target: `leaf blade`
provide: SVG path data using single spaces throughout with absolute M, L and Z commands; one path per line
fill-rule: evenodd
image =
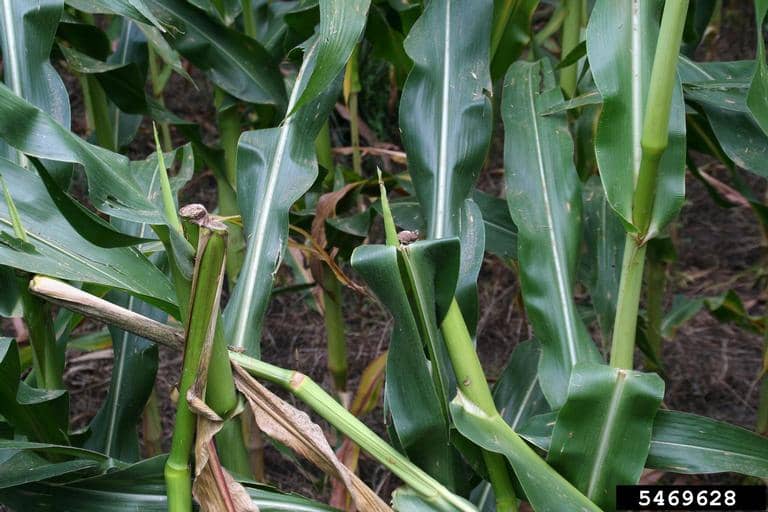
M 573 146 L 563 114 L 544 116 L 540 113 L 563 99 L 555 84 L 551 65 L 542 60 L 536 63 L 519 62 L 512 65 L 505 79 L 502 113 L 505 131 L 505 176 L 509 209 L 518 230 L 518 257 L 521 267 L 520 279 L 527 312 L 537 337 L 542 342 L 542 356 L 540 366 L 542 389 L 550 404 L 556 408 L 564 403 L 571 369 L 578 362 L 599 361 L 600 357 L 576 309 L 573 299 L 573 286 L 580 234 L 581 201 L 579 180 L 572 160 Z

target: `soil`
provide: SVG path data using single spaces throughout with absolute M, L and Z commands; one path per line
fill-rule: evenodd
M 701 312 L 677 331 L 674 337 L 665 341 L 663 357 L 667 371 L 665 407 L 700 414 L 751 428 L 755 425 L 758 395 L 755 380 L 762 366 L 763 339 L 759 336 L 715 320 L 706 312 Z M 692 297 L 716 295 L 730 289 L 736 290 L 753 313 L 762 313 L 766 301 L 760 284 L 765 273 L 766 243 L 753 212 L 747 207 L 723 208 L 715 204 L 701 184 L 689 176 L 686 202 L 674 229 L 678 258 L 669 271 L 668 303 L 676 293 Z M 299 293 L 277 294 L 269 307 L 263 338 L 263 359 L 273 364 L 302 371 L 330 390 L 332 381 L 327 377 L 323 320 Z M 485 260 L 479 280 L 480 316 L 477 347 L 482 363 L 492 381 L 499 375 L 516 343 L 529 338 L 529 329 L 516 300 L 519 288 L 513 271 L 491 255 Z M 350 389 L 354 390 L 364 368 L 387 348 L 392 321 L 388 313 L 374 301 L 347 290 L 343 309 L 348 337 Z M 98 409 L 108 389 L 112 365 L 111 355 L 95 360 L 84 360 L 81 353 L 69 353 L 65 382 L 71 394 L 72 421 L 75 428 L 85 426 Z M 729 60 L 754 58 L 754 30 L 751 1 L 741 0 L 726 1 L 720 35 L 697 57 Z M 167 105 L 174 113 L 199 124 L 207 142 L 217 141 L 212 87 L 199 72 L 191 70 L 196 87 L 174 74 L 164 96 Z M 267 447 L 267 480 L 276 487 L 321 499 L 328 498 L 329 489 L 320 472 L 305 464 L 298 472 L 294 462 Z M 181 356 L 161 348 L 157 387 L 162 409 L 164 432 L 163 448 L 168 449 L 174 408 L 168 395 L 178 379 Z M 201 202 L 211 209 L 216 206 L 215 181 L 209 172 L 202 171 L 182 191 L 182 203 Z M 360 465 L 361 476 L 371 487 L 388 496 L 397 483 L 394 476 L 363 455 Z M 501 192 L 501 141 L 498 133 L 481 184 L 485 190 Z M 83 106 L 77 81 L 70 77 L 66 79 L 72 98 L 74 130 L 85 135 Z M 145 122 L 127 155 L 140 159 L 154 150 L 150 124 Z M 386 435 L 380 406 L 365 418 L 365 422 L 382 435 Z M 730 177 L 724 168 L 701 157 L 709 174 L 728 183 Z M 332 124 L 336 141 L 346 144 L 345 120 L 338 118 Z M 732 482 L 736 478 L 727 474 L 708 478 L 707 482 Z M 748 178 L 762 198 L 764 184 L 760 179 Z M 399 143 L 395 133 L 380 135 L 381 139 Z M 386 119 L 378 124 L 387 127 L 396 123 Z M 366 119 L 366 103 L 361 104 L 361 116 Z M 184 142 L 176 133 L 174 142 Z M 3 329 L 9 331 L 12 327 L 6 322 Z M 89 324 L 84 329 L 98 328 Z

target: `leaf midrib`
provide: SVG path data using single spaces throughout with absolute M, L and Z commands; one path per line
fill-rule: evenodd
M 295 119 L 294 113 L 280 126 L 277 146 L 269 169 L 267 185 L 257 218 L 256 229 L 251 238 L 254 242 L 253 249 L 254 256 L 252 260 L 247 261 L 246 275 L 242 284 L 246 291 L 235 315 L 236 321 L 232 335 L 232 344 L 239 347 L 245 345 L 246 330 L 250 319 L 250 312 L 254 297 L 253 291 L 261 262 L 265 240 L 276 189 L 288 139 Z M 300 69 L 296 77 L 289 101 L 287 111 L 291 112 L 295 103 L 301 94 L 303 77 L 309 67 L 307 64 L 312 57 L 317 47 L 317 41 L 305 54 L 305 62 Z
M 445 237 L 445 217 L 447 206 L 446 194 L 448 193 L 447 186 L 448 177 L 447 148 L 448 144 L 449 106 L 451 63 L 450 55 L 451 49 L 451 25 L 450 21 L 451 11 L 451 0 L 445 0 L 443 64 L 441 95 L 440 137 L 437 176 L 437 180 L 432 180 L 436 187 L 434 194 L 436 199 L 433 212 L 434 226 L 431 238 L 438 239 Z
M 595 500 L 596 487 L 602 478 L 605 467 L 605 461 L 608 455 L 616 423 L 619 407 L 621 403 L 626 383 L 627 377 L 626 373 L 622 370 L 618 370 L 613 390 L 606 415 L 598 439 L 598 447 L 592 469 L 590 473 L 586 494 L 591 500 Z
M 575 333 L 573 322 L 574 317 L 570 302 L 570 297 L 567 291 L 564 274 L 566 268 L 561 260 L 558 241 L 555 236 L 555 224 L 549 194 L 549 188 L 545 173 L 543 151 L 538 117 L 535 104 L 535 95 L 533 87 L 534 82 L 533 71 L 538 66 L 530 66 L 528 72 L 528 96 L 532 122 L 539 175 L 543 194 L 543 202 L 548 225 L 548 233 L 550 240 L 549 246 L 552 253 L 556 276 L 556 284 L 561 305 L 565 314 L 564 319 L 564 324 L 566 331 L 566 340 L 571 364 L 574 365 L 578 362 Z

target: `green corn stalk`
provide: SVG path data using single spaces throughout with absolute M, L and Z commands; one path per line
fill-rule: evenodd
M 195 436 L 196 416 L 187 403 L 187 394 L 195 381 L 202 366 L 207 367 L 211 361 L 202 360 L 206 345 L 212 346 L 219 313 L 219 300 L 224 274 L 224 265 L 226 245 L 226 231 L 223 225 L 210 224 L 200 227 L 197 254 L 197 261 L 191 290 L 185 349 L 174 430 L 171 450 L 165 466 L 165 477 L 170 512 L 188 512 L 192 507 L 190 459 Z
M 578 45 L 580 39 L 582 8 L 582 0 L 565 0 L 565 8 L 567 12 L 562 29 L 562 51 L 561 56 L 564 58 L 569 55 L 574 48 Z M 576 92 L 578 67 L 575 63 L 561 69 L 560 76 L 560 85 L 567 98 L 573 98 Z
M 645 236 L 650 225 L 652 209 L 656 192 L 659 164 L 668 142 L 668 130 L 658 128 L 669 126 L 672 93 L 676 78 L 676 69 L 688 5 L 688 0 L 676 0 L 665 3 L 656 53 L 654 59 L 645 111 L 641 141 L 642 155 L 633 204 L 632 215 L 638 233 L 628 233 L 625 245 L 611 353 L 611 365 L 617 368 L 632 369 L 636 326 L 645 260 L 646 244 Z
M 344 79 L 343 90 L 350 117 L 350 133 L 352 152 L 353 170 L 357 176 L 362 176 L 362 157 L 360 147 L 360 136 L 358 104 L 359 94 L 361 87 L 359 76 L 359 69 L 358 56 L 361 45 L 357 44 L 346 66 Z
M 322 275 L 321 283 L 324 311 L 324 321 L 327 343 L 328 370 L 334 382 L 335 389 L 340 393 L 346 393 L 348 368 L 347 359 L 347 346 L 343 313 L 343 299 L 342 288 L 337 278 L 328 266 L 323 264 L 321 269 Z M 333 182 L 334 161 L 329 126 L 327 121 L 315 141 L 318 163 L 329 170 L 329 181 Z

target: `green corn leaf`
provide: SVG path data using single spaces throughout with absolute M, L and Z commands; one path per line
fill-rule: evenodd
M 60 45 L 60 50 L 65 57 L 68 65 L 71 69 L 83 75 L 93 75 L 104 90 L 107 96 L 118 110 L 129 115 L 135 115 L 139 114 L 150 116 L 157 121 L 188 127 L 194 127 L 194 123 L 182 119 L 167 110 L 147 94 L 145 90 L 145 75 L 136 62 L 124 62 L 120 60 L 112 60 L 105 62 L 94 58 L 75 49 Z M 120 118 L 113 113 L 112 119 L 114 127 L 120 128 Z M 119 141 L 119 133 L 114 130 L 115 134 Z
M 761 128 L 747 104 L 747 94 L 749 90 L 751 74 L 755 64 L 751 61 L 719 62 L 708 63 L 696 62 L 686 58 L 681 58 L 679 68 L 687 102 L 695 105 L 705 117 L 718 146 L 731 162 L 724 162 L 730 166 L 735 165 L 763 177 L 767 177 L 768 138 Z M 688 119 L 692 134 L 706 141 L 709 137 L 705 126 L 700 126 L 690 115 Z
M 65 127 L 70 127 L 70 113 L 69 96 L 61 78 L 50 63 L 50 55 L 58 23 L 63 11 L 63 2 L 59 0 L 47 0 L 33 4 L 20 0 L 1 0 L 2 13 L 0 20 L 0 46 L 3 52 L 3 80 L 14 92 L 52 115 Z M 10 316 L 21 316 L 22 310 L 17 288 L 15 271 L 0 266 L 0 288 L 5 290 L 0 301 L 0 311 Z M 26 158 L 0 140 L 0 156 L 22 165 L 26 165 Z M 67 182 L 71 173 L 71 166 L 49 162 L 50 167 L 59 182 Z
M 144 34 L 146 41 L 167 66 L 171 67 L 173 71 L 184 78 L 196 87 L 195 83 L 185 68 L 180 55 L 177 51 L 173 49 L 163 37 L 162 32 L 155 27 L 150 26 L 136 22 L 135 26 Z M 115 55 L 121 52 L 119 47 Z M 123 22 L 129 24 L 128 19 Z M 124 27 L 124 34 L 126 30 Z
M 381 6 L 373 5 L 370 10 L 366 27 L 365 36 L 372 46 L 372 55 L 387 61 L 395 67 L 398 85 L 402 86 L 412 65 L 412 61 L 405 52 L 404 45 L 404 35 L 392 25 L 387 17 L 387 12 Z
M 149 32 L 157 33 L 160 40 L 166 43 L 156 28 L 142 25 L 128 18 L 122 20 L 121 32 L 117 49 L 114 54 L 109 57 L 108 63 L 125 65 L 135 63 L 145 78 L 148 66 L 148 43 L 143 27 Z M 112 147 L 122 148 L 128 145 L 134 138 L 143 119 L 142 115 L 125 113 L 114 105 L 109 105 L 113 128 L 114 138 Z M 178 69 L 174 66 L 174 70 L 178 73 Z
M 136 418 L 140 417 L 154 385 L 156 372 L 158 367 L 158 350 L 155 344 L 138 336 L 114 327 L 110 327 L 114 357 L 114 363 L 108 392 L 104 402 L 90 424 L 91 434 L 83 446 L 127 462 L 136 462 L 140 457 Z M 168 315 L 127 294 L 117 293 L 107 297 L 110 301 L 153 320 L 164 321 Z
M 0 449 L 0 490 L 21 485 L 94 469 L 99 467 L 99 463 L 91 460 L 74 460 L 62 462 L 51 462 L 32 451 L 12 450 L 6 450 Z
M 549 511 L 569 510 L 598 512 L 601 510 L 574 487 L 534 452 L 504 421 L 500 415 L 489 416 L 459 393 L 451 404 L 451 411 L 456 426 L 463 435 L 484 449 L 502 454 L 508 459 L 529 502 L 534 510 Z
M 768 479 L 768 439 L 746 429 L 705 417 L 683 412 L 660 410 L 654 423 L 652 443 L 647 463 L 647 467 L 664 469 L 673 472 L 694 474 L 728 472 L 733 472 Z
M 550 409 L 538 383 L 537 368 L 542 349 L 536 340 L 528 340 L 517 345 L 513 351 L 502 374 L 493 389 L 493 397 L 497 408 L 504 421 L 515 431 L 531 417 L 543 414 Z M 484 482 L 473 491 L 473 501 L 481 511 L 493 511 L 495 506 L 495 498 L 490 483 Z
M 400 249 L 390 246 L 375 245 L 361 246 L 353 252 L 352 265 L 390 311 L 395 320 L 387 361 L 387 385 L 385 389 L 385 398 L 399 442 L 411 459 L 442 483 L 453 489 L 462 485 L 457 453 L 450 448 L 448 400 L 455 392 L 455 384 L 449 360 L 439 333 L 437 311 L 446 311 L 452 299 L 459 268 L 459 248 L 456 238 L 438 241 L 421 241 Z M 425 354 L 425 346 L 430 359 Z
M 51 482 L 40 482 L 0 490 L 0 502 L 18 510 L 24 510 L 32 503 L 41 510 L 77 510 L 87 512 L 125 512 L 139 510 L 149 512 L 164 512 L 168 510 L 163 474 L 163 467 L 167 456 L 161 455 L 131 465 L 119 464 L 117 470 L 67 483 L 62 485 Z M 246 486 L 246 490 L 260 512 L 282 512 L 288 510 L 298 512 L 331 512 L 335 509 L 299 496 L 277 492 L 271 488 L 263 488 Z
M 664 383 L 658 375 L 617 369 L 604 365 L 585 364 L 574 367 L 571 377 L 568 398 L 559 412 L 554 428 L 548 462 L 588 497 L 605 510 L 615 510 L 615 486 L 621 484 L 632 485 L 639 481 L 649 449 L 654 418 L 663 397 Z
M 224 315 L 224 327 L 229 343 L 233 346 L 246 348 L 249 354 L 258 356 L 262 321 L 270 296 L 275 272 L 286 242 L 288 227 L 288 210 L 314 183 L 318 171 L 316 161 L 314 141 L 333 106 L 339 91 L 340 80 L 321 95 L 295 112 L 281 123 L 279 127 L 246 132 L 240 138 L 238 149 L 238 201 L 248 242 L 244 264 Z M 304 61 L 296 79 L 289 106 L 290 112 L 316 66 L 317 44 L 316 39 L 306 49 Z
M 612 0 L 598 0 L 591 14 L 587 29 L 587 53 L 596 87 L 603 99 L 603 107 L 596 130 L 595 141 L 596 158 L 607 199 L 628 228 L 632 229 L 632 205 L 636 175 L 639 170 L 641 151 L 640 143 L 645 105 L 658 31 L 655 2 L 616 2 Z M 669 144 L 660 161 L 658 183 L 649 232 L 651 237 L 662 230 L 675 216 L 682 205 L 684 196 L 685 110 L 680 86 L 676 85 L 673 93 L 669 131 Z
M 101 453 L 65 445 L 9 440 L 0 440 L 0 490 L 30 483 L 53 479 L 60 482 L 64 480 L 73 480 L 100 473 L 116 466 L 120 467 L 121 463 L 110 459 Z
M 59 211 L 79 234 L 95 245 L 106 248 L 121 247 L 134 245 L 148 241 L 148 239 L 129 235 L 116 230 L 111 225 L 89 210 L 63 190 L 40 161 L 30 156 L 30 162 L 38 172 L 39 177 L 46 188 L 51 199 Z
M 89 194 L 93 205 L 106 214 L 129 220 L 164 225 L 162 211 L 157 204 L 149 201 L 141 193 L 140 188 L 128 170 L 128 158 L 87 143 L 72 133 L 48 114 L 13 94 L 12 90 L 0 85 L 0 137 L 17 149 L 32 156 L 62 162 L 82 163 L 88 178 Z
M 66 4 L 71 6 L 81 11 L 92 14 L 114 14 L 133 19 L 140 22 L 153 25 L 161 31 L 167 30 L 162 23 L 155 16 L 143 0 L 65 0 Z
M 469 198 L 474 184 L 484 162 L 492 131 L 492 111 L 487 92 L 491 90 L 488 38 L 491 28 L 492 5 L 490 0 L 448 0 L 440 2 L 430 2 L 411 30 L 405 42 L 405 49 L 414 64 L 405 84 L 400 105 L 400 121 L 403 143 L 407 153 L 409 169 L 427 226 L 426 239 L 458 237 L 462 240 L 461 270 L 456 293 L 466 323 L 473 334 L 477 320 L 476 282 L 483 256 L 484 235 L 480 212 Z
M 506 200 L 475 190 L 472 197 L 479 208 L 484 222 L 485 235 L 485 251 L 495 255 L 505 261 L 517 260 L 517 228 L 511 218 Z
M 519 429 L 529 417 L 541 414 L 549 409 L 542 392 L 538 380 L 537 367 L 541 352 L 540 344 L 535 340 L 531 340 L 520 343 L 516 346 L 501 376 L 494 387 L 493 392 L 494 401 L 502 417 L 513 430 Z
M 526 308 L 537 338 L 542 343 L 542 355 L 539 367 L 541 386 L 551 406 L 558 407 L 564 403 L 572 366 L 582 362 L 598 362 L 600 357 L 575 307 L 573 299 L 573 284 L 580 237 L 581 198 L 580 183 L 572 160 L 573 146 L 564 114 L 544 116 L 540 112 L 563 100 L 547 60 L 534 63 L 518 62 L 511 67 L 505 79 L 502 113 L 505 130 L 505 167 L 507 199 L 512 217 L 518 227 L 518 257 L 521 269 L 520 278 Z
M 765 135 L 768 135 L 768 64 L 766 64 L 766 55 L 763 25 L 768 9 L 768 0 L 755 0 L 755 17 L 757 38 L 756 43 L 757 48 L 756 53 L 754 74 L 747 95 L 746 103 L 755 120 L 762 130 Z
M 531 25 L 533 14 L 540 2 L 539 0 L 494 0 L 493 15 L 494 15 L 491 39 L 491 75 L 494 80 L 501 78 L 512 63 L 518 59 L 523 50 L 529 43 L 531 39 Z
M 649 468 L 684 474 L 701 474 L 733 472 L 760 478 L 768 478 L 768 439 L 753 432 L 737 426 L 705 417 L 677 411 L 659 410 L 654 421 L 649 453 L 645 465 Z M 544 451 L 549 449 L 553 426 L 557 417 L 557 412 L 532 417 L 520 430 L 521 436 Z
M 301 95 L 292 107 L 291 114 L 329 88 L 343 70 L 361 36 L 366 23 L 370 0 L 320 0 L 320 22 L 317 34 L 319 39 L 316 61 L 312 74 Z
M 485 238 L 485 251 L 495 255 L 504 260 L 517 259 L 517 228 L 512 220 L 505 200 L 490 195 L 475 189 L 472 195 L 472 199 L 480 210 L 484 222 Z M 396 225 L 405 230 L 424 232 L 425 225 L 419 203 L 413 195 L 390 200 L 390 205 Z M 376 201 L 371 208 L 381 215 L 381 203 Z
M 57 26 L 62 15 L 64 6 L 62 0 L 44 0 L 37 2 L 29 2 L 25 0 L 0 0 L 0 7 L 2 11 L 0 18 L 0 46 L 3 52 L 3 81 L 17 95 L 50 115 L 66 128 L 70 127 L 70 109 L 68 93 L 60 77 L 51 64 L 50 55 Z M 24 159 L 20 160 L 15 151 L 0 142 L 0 155 L 23 165 Z
M 608 343 L 611 338 L 614 324 L 625 241 L 625 230 L 619 218 L 607 202 L 599 177 L 592 177 L 585 185 L 583 189 L 584 221 L 584 234 L 586 253 L 581 255 L 581 280 L 588 288 L 602 334 L 603 343 Z
M 253 103 L 274 105 L 280 111 L 285 105 L 285 90 L 281 74 L 276 63 L 265 49 L 256 41 L 234 30 L 226 28 L 208 17 L 205 13 L 181 0 L 144 0 L 156 17 L 174 28 L 165 33 L 166 38 L 173 48 L 200 69 L 206 71 L 213 82 L 228 93 L 244 101 Z
M 242 5 L 240 0 L 189 0 L 190 3 L 203 10 L 213 17 L 217 19 L 222 25 L 227 26 L 231 25 L 242 11 Z
M 20 368 L 18 348 L 15 340 L 8 338 L 0 338 L 0 413 L 12 426 L 17 434 L 24 435 L 34 441 L 68 444 L 68 421 L 69 399 L 65 390 L 43 390 L 30 387 L 20 380 Z
M 22 306 L 18 294 L 18 278 L 15 270 L 8 267 L 0 266 L 0 288 L 3 292 L 0 296 L 0 316 L 7 317 L 21 317 L 23 314 Z
M 94 245 L 82 238 L 57 209 L 40 179 L 32 172 L 0 159 L 0 171 L 18 210 L 29 241 L 35 251 L 23 253 L 0 239 L 0 263 L 34 273 L 39 273 L 64 279 L 100 284 L 121 289 L 139 296 L 171 313 L 175 313 L 175 294 L 169 280 L 136 249 L 128 248 L 105 249 Z M 12 222 L 4 200 L 0 205 L 0 231 L 6 235 L 12 232 Z

